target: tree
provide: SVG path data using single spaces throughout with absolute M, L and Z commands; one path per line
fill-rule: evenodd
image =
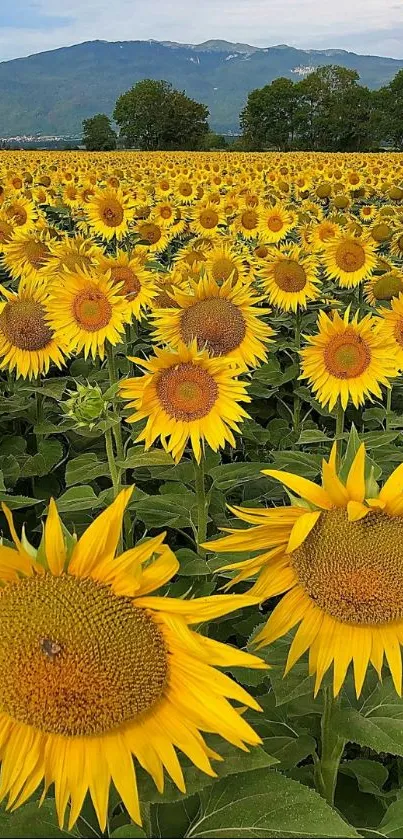
M 275 148 L 282 150 L 294 148 L 333 151 L 362 151 L 375 146 L 380 136 L 380 125 L 376 94 L 359 84 L 359 76 L 356 71 L 335 65 L 330 65 L 319 68 L 297 83 L 285 78 L 280 78 L 260 89 L 252 91 L 240 116 L 244 146 L 250 149 Z
M 400 70 L 388 85 L 377 92 L 377 101 L 380 114 L 382 137 L 386 142 L 390 142 L 396 149 L 403 150 L 403 70 Z
M 87 150 L 94 151 L 108 151 L 116 149 L 117 143 L 117 135 L 112 127 L 110 118 L 105 114 L 97 114 L 83 121 L 83 142 Z
M 209 132 L 208 121 L 209 112 L 207 107 L 186 96 L 184 92 L 176 90 L 168 82 L 145 79 L 136 84 L 128 91 L 118 98 L 114 112 L 114 119 L 119 126 L 121 134 L 129 146 L 136 146 L 143 150 L 195 149 L 201 147 L 204 136 Z
M 279 78 L 260 89 L 252 90 L 248 97 L 247 103 L 240 115 L 240 122 L 245 146 L 254 149 L 273 147 L 280 150 L 285 150 L 293 146 L 295 126 L 294 120 L 297 103 L 296 86 L 292 81 L 286 78 Z
M 336 151 L 362 151 L 376 144 L 375 127 L 372 118 L 375 102 L 373 95 L 368 88 L 359 85 L 359 76 L 356 71 L 334 65 L 319 68 L 297 84 L 299 102 L 296 120 L 300 148 Z

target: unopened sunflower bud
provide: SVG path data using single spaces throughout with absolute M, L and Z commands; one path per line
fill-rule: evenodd
M 73 418 L 80 427 L 87 426 L 91 429 L 98 420 L 105 418 L 107 407 L 107 403 L 100 388 L 96 386 L 77 384 L 77 391 L 69 391 L 71 397 L 63 404 L 67 415 Z

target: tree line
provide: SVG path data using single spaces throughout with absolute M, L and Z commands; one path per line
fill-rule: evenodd
M 318 68 L 297 83 L 287 78 L 279 78 L 261 88 L 251 91 L 240 115 L 241 136 L 230 147 L 247 150 L 310 150 L 338 152 L 377 150 L 383 144 L 403 151 L 403 70 L 399 71 L 390 83 L 376 91 L 360 84 L 358 72 L 336 65 L 330 65 Z M 175 89 L 168 82 L 145 79 L 139 82 L 118 98 L 112 117 L 119 128 L 119 138 L 108 115 L 99 114 L 83 122 L 83 142 L 88 150 L 112 150 L 119 144 L 144 150 L 191 150 L 228 147 L 227 140 L 210 131 L 208 122 L 209 112 L 207 107 Z

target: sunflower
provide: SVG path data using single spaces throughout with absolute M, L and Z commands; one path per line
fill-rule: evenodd
M 392 341 L 395 346 L 397 353 L 397 358 L 400 370 L 403 369 L 403 290 L 391 300 L 391 306 L 390 310 L 386 308 L 382 309 L 381 316 L 382 319 L 383 333 L 388 339 Z M 401 286 L 403 286 L 403 279 L 401 279 Z
M 253 279 L 248 266 L 239 251 L 229 244 L 224 244 L 221 246 L 218 245 L 207 252 L 204 267 L 207 274 L 213 278 L 217 283 L 221 283 L 231 278 L 235 283 L 240 279 L 244 281 Z
M 189 291 L 189 281 L 185 272 L 184 274 L 179 266 L 165 273 L 159 272 L 154 275 L 154 286 L 156 293 L 150 305 L 152 309 L 163 309 L 175 307 L 180 308 L 178 303 L 173 299 L 173 293 L 175 289 L 180 289 L 183 291 Z
M 13 235 L 13 226 L 4 214 L 0 214 L 0 253 L 2 253 L 4 249 L 4 246 L 8 244 L 11 240 Z
M 110 272 L 110 278 L 114 285 L 119 285 L 118 294 L 124 296 L 127 302 L 130 315 L 140 320 L 142 310 L 151 304 L 153 299 L 156 295 L 152 273 L 147 270 L 139 257 L 130 257 L 125 251 L 117 249 L 116 256 L 104 254 L 98 258 L 97 262 L 102 273 Z
M 361 221 L 368 222 L 373 221 L 374 217 L 376 217 L 376 208 L 372 205 L 365 205 L 361 207 L 359 213 Z
M 399 229 L 395 234 L 392 239 L 390 249 L 390 255 L 402 258 L 403 256 L 403 229 Z
M 137 247 L 144 247 L 150 253 L 159 253 L 165 250 L 169 242 L 175 234 L 172 228 L 162 224 L 162 222 L 153 217 L 147 218 L 136 223 L 135 231 L 141 240 L 137 243 Z
M 306 308 L 308 301 L 319 298 L 319 292 L 317 285 L 320 281 L 318 275 L 318 262 L 314 256 L 307 256 L 297 245 L 287 248 L 272 248 L 259 271 L 259 276 L 270 303 L 285 311 L 297 311 L 297 307 Z
M 5 205 L 4 210 L 6 217 L 12 224 L 14 229 L 17 229 L 21 232 L 26 232 L 33 229 L 37 223 L 38 213 L 33 202 L 28 200 L 22 196 L 20 196 L 11 200 Z
M 22 232 L 16 232 L 10 241 L 3 246 L 3 255 L 1 261 L 3 265 L 14 279 L 28 277 L 40 280 L 46 272 L 47 265 L 50 255 L 49 243 L 50 237 L 45 231 L 42 232 L 37 229 L 32 231 Z
M 153 318 L 156 325 L 155 339 L 176 348 L 186 346 L 196 339 L 199 349 L 205 348 L 214 356 L 224 356 L 244 368 L 253 367 L 260 361 L 265 361 L 267 353 L 265 345 L 275 333 L 261 318 L 270 310 L 256 307 L 262 298 L 256 296 L 251 288 L 240 280 L 234 284 L 230 279 L 221 284 L 205 275 L 197 282 L 192 282 L 190 292 L 174 289 L 173 298 L 179 308 L 162 309 L 153 313 Z
M 403 272 L 396 268 L 393 268 L 379 276 L 374 276 L 365 282 L 364 287 L 365 298 L 372 306 L 378 306 L 388 302 L 399 295 L 403 290 Z
M 191 230 L 199 236 L 206 238 L 215 238 L 218 234 L 220 227 L 222 228 L 226 223 L 226 217 L 224 212 L 218 205 L 211 202 L 197 203 L 190 212 L 189 215 Z
M 325 245 L 322 256 L 323 262 L 329 277 L 337 280 L 340 286 L 346 288 L 351 288 L 360 284 L 363 280 L 367 279 L 372 275 L 377 263 L 376 246 L 375 242 L 366 237 L 359 237 L 342 233 Z
M 153 207 L 153 215 L 158 224 L 164 227 L 169 227 L 177 222 L 178 216 L 178 209 L 174 203 L 169 201 L 165 201 L 157 204 Z
M 326 244 L 335 239 L 340 232 L 340 226 L 335 222 L 329 219 L 324 219 L 312 225 L 311 232 L 311 242 L 313 251 L 317 252 L 323 250 Z
M 342 319 L 336 310 L 331 318 L 322 311 L 318 319 L 319 334 L 307 337 L 310 346 L 301 350 L 301 378 L 307 378 L 311 387 L 322 406 L 328 405 L 330 411 L 334 408 L 339 396 L 343 409 L 347 408 L 349 398 L 357 408 L 372 394 L 381 398 L 380 384 L 390 387 L 389 380 L 398 374 L 398 367 L 395 342 L 382 333 L 380 321 L 369 314 L 358 322 L 358 312 L 350 322 L 348 308 Z
M 255 238 L 258 236 L 260 219 L 259 212 L 257 208 L 249 206 L 245 206 L 236 216 L 234 222 L 234 229 L 248 239 Z
M 118 286 L 106 275 L 97 275 L 77 269 L 76 272 L 65 272 L 61 282 L 57 281 L 49 286 L 48 316 L 50 325 L 55 332 L 62 335 L 67 342 L 70 350 L 78 352 L 84 350 L 85 359 L 90 353 L 94 359 L 98 355 L 103 360 L 106 340 L 115 345 L 119 342 L 124 331 L 124 324 L 130 320 L 129 303 L 120 295 Z
M 94 194 L 85 205 L 85 211 L 88 223 L 95 233 L 108 240 L 114 237 L 121 239 L 127 233 L 129 224 L 133 217 L 134 211 L 130 197 L 124 194 L 121 189 L 110 188 L 99 188 L 95 190 Z
M 51 276 L 59 273 L 63 273 L 66 270 L 73 272 L 80 269 L 82 270 L 89 269 L 95 265 L 97 260 L 103 253 L 102 249 L 94 243 L 92 239 L 77 235 L 70 237 L 66 235 L 61 241 L 52 241 L 49 245 L 50 255 L 46 265 L 47 273 Z
M 290 211 L 283 205 L 279 203 L 271 207 L 268 207 L 260 211 L 259 233 L 265 240 L 268 243 L 276 244 L 286 237 L 291 230 L 295 227 L 297 219 L 295 214 Z
M 336 472 L 336 451 L 334 445 L 329 461 L 323 461 L 322 486 L 291 473 L 274 470 L 264 471 L 266 475 L 282 482 L 287 489 L 302 498 L 283 508 L 237 508 L 233 511 L 238 518 L 254 526 L 246 530 L 232 530 L 231 535 L 205 545 L 207 549 L 219 552 L 265 551 L 253 559 L 225 567 L 239 570 L 234 582 L 259 574 L 249 593 L 264 600 L 280 595 L 284 595 L 255 641 L 262 646 L 269 644 L 299 624 L 290 647 L 285 672 L 309 649 L 309 672 L 316 675 L 315 694 L 319 689 L 323 677 L 333 663 L 334 695 L 338 694 L 345 679 L 350 662 L 353 662 L 356 692 L 359 697 L 370 661 L 380 676 L 385 655 L 397 692 L 401 693 L 402 667 L 400 646 L 403 642 L 403 560 L 402 556 L 403 518 L 403 465 L 398 466 L 381 490 L 373 480 L 366 482 L 365 446 L 361 444 L 344 481 Z
M 122 398 L 130 400 L 129 407 L 136 411 L 128 417 L 128 423 L 147 418 L 146 426 L 136 439 L 144 442 L 147 450 L 159 436 L 165 450 L 171 453 L 176 462 L 180 461 L 189 439 L 196 459 L 199 463 L 205 442 L 215 451 L 224 446 L 226 442 L 235 447 L 233 431 L 239 432 L 238 423 L 248 416 L 239 403 L 251 401 L 246 392 L 245 384 L 236 378 L 240 370 L 236 366 L 230 367 L 224 358 L 211 358 L 206 350 L 198 350 L 195 341 L 187 347 L 182 345 L 177 351 L 156 348 L 156 355 L 146 361 L 139 358 L 130 359 L 146 371 L 142 377 L 129 379 L 121 382 L 120 391 Z
M 76 821 L 89 791 L 102 833 L 106 829 L 109 789 L 113 782 L 132 820 L 141 823 L 135 768 L 135 760 L 151 775 L 159 791 L 163 792 L 164 769 L 183 793 L 185 784 L 176 748 L 203 772 L 216 776 L 209 760 L 222 758 L 205 743 L 202 731 L 213 732 L 241 748 L 260 743 L 260 739 L 228 700 L 259 710 L 258 704 L 242 687 L 215 668 L 235 666 L 264 667 L 262 660 L 193 631 L 193 626 L 256 602 L 256 598 L 222 595 L 189 600 L 155 596 L 151 593 L 174 575 L 180 565 L 161 534 L 115 557 L 121 530 L 123 514 L 132 494 L 129 487 L 94 521 L 77 542 L 66 536 L 53 499 L 50 503 L 40 551 L 32 557 L 17 536 L 9 510 L 3 506 L 16 548 L 0 546 L 2 637 L 0 642 L 1 694 L 0 756 L 2 761 L 0 797 L 8 796 L 8 806 L 17 807 L 24 803 L 44 780 L 46 790 L 54 783 L 56 808 L 61 829 L 69 806 L 69 830 Z
M 11 291 L 0 287 L 3 294 L 6 299 L 0 302 L 0 368 L 12 370 L 16 369 L 17 377 L 31 378 L 48 372 L 50 363 L 54 362 L 60 369 L 64 360 L 65 342 L 57 336 L 47 321 L 47 294 L 45 288 L 30 281 L 21 281 L 18 292 Z

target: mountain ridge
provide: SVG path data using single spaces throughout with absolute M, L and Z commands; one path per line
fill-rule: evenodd
M 71 135 L 80 131 L 82 120 L 98 112 L 112 113 L 117 97 L 142 78 L 165 79 L 197 100 L 206 104 L 210 110 L 210 123 L 213 129 L 225 133 L 236 133 L 239 127 L 238 116 L 250 90 L 268 83 L 281 75 L 297 81 L 322 64 L 338 63 L 358 71 L 362 83 L 374 89 L 385 85 L 403 66 L 403 59 L 364 55 L 338 49 L 304 50 L 283 44 L 266 47 L 216 40 L 188 45 L 175 42 L 150 41 L 116 41 L 96 40 L 0 62 L 0 136 L 7 137 L 30 135 Z

